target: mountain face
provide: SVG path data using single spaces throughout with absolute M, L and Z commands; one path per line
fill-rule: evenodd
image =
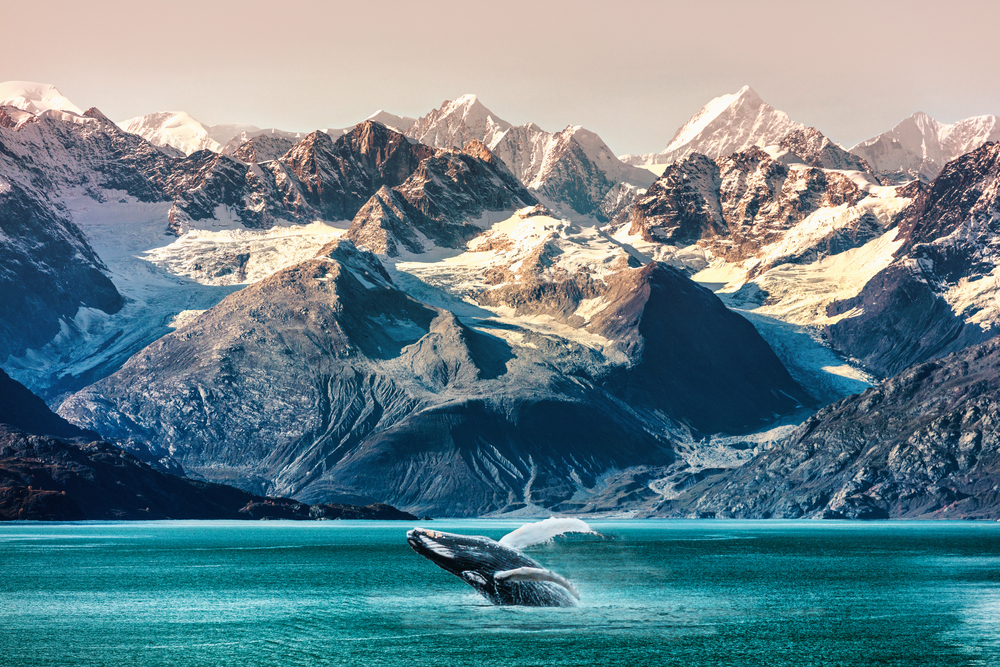
M 649 187 L 656 178 L 650 171 L 624 165 L 597 135 L 579 126 L 571 126 L 556 134 L 546 133 L 533 124 L 511 128 L 495 139 L 489 149 L 504 161 L 514 174 L 529 190 L 544 198 L 550 207 L 563 208 L 569 214 L 592 215 L 600 221 L 610 220 L 617 211 L 634 200 L 634 196 L 623 195 L 622 188 L 630 188 L 630 194 Z
M 248 228 L 268 228 L 280 219 L 297 221 L 352 219 L 367 201 L 383 186 L 395 187 L 406 180 L 434 150 L 412 142 L 402 135 L 377 123 L 365 121 L 335 141 L 325 132 L 314 132 L 295 145 L 279 159 L 249 166 L 236 155 L 230 156 L 204 151 L 192 154 L 175 165 L 166 190 L 176 198 L 170 217 L 170 228 L 179 235 L 199 220 L 214 219 L 220 206 L 225 207 Z M 242 145 L 248 150 L 253 150 L 255 138 Z
M 766 146 L 778 143 L 791 132 L 806 129 L 802 125 L 791 120 L 785 113 L 775 109 L 763 101 L 753 88 L 744 85 L 737 93 L 718 97 L 712 100 L 680 128 L 666 148 L 661 153 L 641 156 L 623 156 L 628 164 L 668 164 L 697 153 L 713 158 L 722 157 L 757 146 Z
M 142 201 L 162 201 L 166 199 L 164 184 L 171 171 L 173 161 L 144 140 L 121 130 L 96 109 L 89 109 L 84 114 L 65 116 L 46 112 L 22 121 L 14 127 L 0 128 L 0 161 L 5 179 L 18 182 L 51 198 L 68 194 L 84 194 L 98 201 L 105 199 L 108 191 L 120 190 Z
M 819 168 L 865 172 L 874 174 L 873 168 L 862 158 L 845 150 L 814 128 L 810 127 L 805 129 L 794 130 L 781 139 L 778 145 L 811 166 Z
M 109 313 L 117 312 L 124 304 L 123 298 L 106 274 L 107 269 L 88 243 L 80 229 L 60 211 L 46 202 L 32 189 L 0 178 L 0 294 L 0 359 L 22 354 L 27 348 L 40 348 L 63 330 L 76 326 L 74 321 L 82 309 L 94 309 Z
M 876 275 L 855 298 L 830 305 L 832 312 L 858 312 L 828 327 L 827 332 L 833 344 L 845 350 L 882 374 L 890 375 L 910 365 L 950 353 L 999 334 L 1000 308 L 997 303 L 1000 283 L 1000 257 L 997 247 L 1000 237 L 1000 144 L 990 143 L 949 163 L 928 189 L 921 192 L 901 216 L 899 226 L 902 243 L 892 264 Z
M 989 142 L 1000 141 L 1000 118 L 991 115 L 968 118 L 952 124 L 942 124 L 921 111 L 901 122 L 891 130 L 860 143 L 851 149 L 851 153 L 863 158 L 880 174 L 889 181 L 897 183 L 915 179 L 928 183 L 940 174 L 945 164 Z
M 690 514 L 745 518 L 841 518 L 864 519 L 907 518 L 995 518 L 1000 510 L 1000 494 L 995 487 L 1000 464 L 1000 341 L 995 339 L 936 361 L 918 364 L 879 386 L 826 407 L 802 424 L 789 438 L 709 486 L 672 501 L 659 510 L 667 514 Z
M 169 452 L 196 473 L 254 490 L 287 494 L 309 502 L 348 495 L 367 496 L 416 511 L 456 515 L 478 514 L 528 503 L 550 508 L 569 500 L 580 487 L 592 487 L 607 470 L 633 465 L 669 465 L 675 457 L 668 433 L 683 428 L 683 419 L 702 427 L 748 425 L 778 412 L 789 412 L 806 399 L 750 325 L 725 309 L 716 298 L 665 267 L 627 268 L 605 291 L 606 304 L 592 320 L 591 335 L 615 337 L 606 352 L 499 322 L 484 321 L 473 330 L 447 311 L 417 301 L 400 290 L 375 257 L 342 240 L 327 247 L 316 259 L 285 269 L 223 300 L 219 305 L 134 356 L 118 373 L 65 401 L 59 412 L 118 437 L 132 436 L 150 442 L 159 454 Z M 725 348 L 735 357 L 717 365 L 714 357 L 684 349 L 697 338 L 705 348 Z M 655 369 L 663 365 L 675 371 L 667 384 Z M 729 339 L 716 341 L 703 335 L 706 330 Z M 462 154 L 445 151 L 440 157 L 454 159 Z M 685 395 L 693 406 L 676 402 Z

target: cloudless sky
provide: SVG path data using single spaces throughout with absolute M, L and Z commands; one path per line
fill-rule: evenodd
M 242 122 L 294 131 L 349 126 L 379 109 L 416 117 L 464 93 L 473 93 L 499 117 L 516 124 L 532 121 L 552 131 L 577 123 L 599 133 L 616 153 L 662 151 L 679 126 L 712 98 L 749 84 L 770 104 L 848 147 L 887 129 L 919 109 L 944 122 L 987 113 L 1000 114 L 1000 3 L 995 0 L 908 1 L 894 0 L 703 0 L 696 2 L 506 0 L 498 2 L 440 0 L 341 2 L 334 0 L 218 0 L 169 0 L 165 2 L 50 0 L 40 3 L 4 1 L 0 13 L 0 79 L 49 82 L 81 108 L 96 106 L 116 121 L 160 110 L 184 110 L 206 124 Z

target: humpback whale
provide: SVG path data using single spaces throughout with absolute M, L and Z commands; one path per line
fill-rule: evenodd
M 560 575 L 544 568 L 537 562 L 521 553 L 520 548 L 548 540 L 556 535 L 568 532 L 593 532 L 586 523 L 577 519 L 550 519 L 523 526 L 497 541 L 483 536 L 468 536 L 415 527 L 407 533 L 407 542 L 415 551 L 443 569 L 458 577 L 496 605 L 514 605 L 560 607 L 575 606 L 580 594 L 571 582 Z

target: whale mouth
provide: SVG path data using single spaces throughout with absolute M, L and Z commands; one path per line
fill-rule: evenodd
M 453 559 L 457 556 L 454 551 L 439 541 L 437 540 L 445 536 L 437 531 L 416 528 L 407 532 L 407 543 L 418 553 L 426 557 L 429 556 L 429 552 L 445 559 Z

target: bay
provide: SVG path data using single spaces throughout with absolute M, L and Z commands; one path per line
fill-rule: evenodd
M 574 581 L 583 598 L 576 609 L 493 607 L 460 580 L 415 554 L 404 541 L 408 524 L 381 522 L 189 522 L 0 524 L 0 665 L 89 665 L 1000 665 L 1000 523 L 655 521 L 590 522 L 605 537 L 573 536 L 528 549 L 530 556 Z M 420 524 L 440 530 L 499 538 L 523 522 L 491 520 L 444 520 Z

